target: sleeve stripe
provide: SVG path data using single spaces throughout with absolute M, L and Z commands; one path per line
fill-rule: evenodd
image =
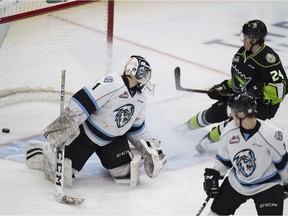
M 83 109 L 83 111 L 88 118 L 89 114 L 83 105 L 76 99 L 72 97 L 71 100 L 77 104 L 81 109 L 82 111 Z
M 88 118 L 88 121 L 86 121 L 86 124 L 92 134 L 93 134 L 100 139 L 104 141 L 112 141 L 115 137 L 107 133 L 99 128 Z
M 274 164 L 277 169 L 277 170 L 282 171 L 284 169 L 285 169 L 286 166 L 288 161 L 288 154 L 286 151 L 286 153 L 279 162 L 274 162 Z
M 99 106 L 98 106 L 96 101 L 93 98 L 89 92 L 86 88 L 83 88 L 73 95 L 72 100 L 73 98 L 75 99 L 74 101 L 84 110 L 85 107 L 86 113 L 88 113 L 88 117 L 90 115 L 98 109 L 99 109 Z
M 230 160 L 225 160 L 224 158 L 217 154 L 215 159 L 217 160 L 227 167 L 228 169 L 232 167 L 232 164 Z
M 129 135 L 133 135 L 139 133 L 145 129 L 145 122 L 144 122 L 140 125 L 133 125 L 129 130 L 127 133 Z
M 269 174 L 271 175 L 266 176 L 263 178 L 258 179 L 252 182 L 246 183 L 248 182 L 242 181 L 237 177 L 235 168 L 233 168 L 233 174 L 237 180 L 238 180 L 240 184 L 246 187 L 255 187 L 261 184 L 265 184 L 271 182 L 279 181 L 281 179 L 280 175 L 276 172 Z
M 88 95 L 90 99 L 93 103 L 96 108 L 97 111 L 99 109 L 99 107 L 96 100 L 94 98 L 90 93 L 86 87 L 83 88 L 87 95 Z

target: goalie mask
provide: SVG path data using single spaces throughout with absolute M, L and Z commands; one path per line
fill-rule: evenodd
M 148 91 L 151 95 L 152 93 L 153 96 L 154 92 L 155 85 L 149 82 L 151 78 L 151 73 L 152 71 L 150 65 L 146 60 L 146 59 L 138 55 L 134 55 L 132 56 L 131 56 L 125 66 L 124 70 L 124 74 L 135 78 L 138 83 L 138 88 L 140 92 Z
M 151 78 L 151 68 L 148 62 L 143 57 L 134 55 L 132 56 L 131 56 L 125 66 L 124 73 L 125 75 L 134 76 L 138 83 L 144 83 L 148 82 Z

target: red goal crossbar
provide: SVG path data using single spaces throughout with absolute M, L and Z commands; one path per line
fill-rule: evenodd
M 72 7 L 83 5 L 89 3 L 100 1 L 101 0 L 74 0 L 76 1 L 67 2 L 51 6 L 43 8 L 32 10 L 34 11 L 30 11 L 19 13 L 14 15 L 10 15 L 5 17 L 1 17 L 0 20 L 0 24 L 11 22 L 27 18 L 44 14 L 60 10 L 66 9 Z
M 28 18 L 31 17 L 45 14 L 74 7 L 83 5 L 91 3 L 99 2 L 102 0 L 73 0 L 75 1 L 60 3 L 62 4 L 53 5 L 48 7 L 37 9 L 30 11 L 20 13 L 3 17 L 0 17 L 0 24 L 2 24 Z M 114 19 L 114 0 L 108 0 L 108 13 L 107 34 L 107 40 L 108 44 L 112 44 L 113 43 L 113 39 Z

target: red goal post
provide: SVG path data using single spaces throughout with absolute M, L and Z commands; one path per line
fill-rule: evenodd
M 30 100 L 59 100 L 59 84 L 62 70 L 67 70 L 66 85 L 66 93 L 72 94 L 84 85 L 91 83 L 100 76 L 108 72 L 111 67 L 110 63 L 112 59 L 113 26 L 114 12 L 114 1 L 105 0 L 70 0 L 66 1 L 58 0 L 58 3 L 48 3 L 56 0 L 0 0 L 0 106 L 6 105 L 15 102 Z

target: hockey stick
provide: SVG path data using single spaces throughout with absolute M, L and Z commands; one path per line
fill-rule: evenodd
M 63 191 L 64 171 L 65 148 L 64 144 L 61 147 L 57 147 L 56 150 L 56 161 L 55 166 L 56 164 L 55 175 L 55 183 L 54 198 L 59 202 L 64 204 L 73 205 L 80 205 L 86 200 L 82 198 L 76 198 L 65 195 Z M 61 76 L 61 88 L 60 109 L 60 114 L 62 113 L 64 109 L 65 93 L 65 75 L 66 71 L 64 70 L 63 69 Z
M 176 67 L 174 70 L 175 83 L 176 89 L 176 90 L 183 91 L 198 93 L 205 93 L 205 94 L 209 91 L 196 89 L 185 88 L 181 86 L 181 72 L 180 67 Z
M 209 201 L 211 197 L 212 196 L 208 195 L 201 207 L 196 215 L 196 216 L 200 216 L 200 215 L 206 206 Z

